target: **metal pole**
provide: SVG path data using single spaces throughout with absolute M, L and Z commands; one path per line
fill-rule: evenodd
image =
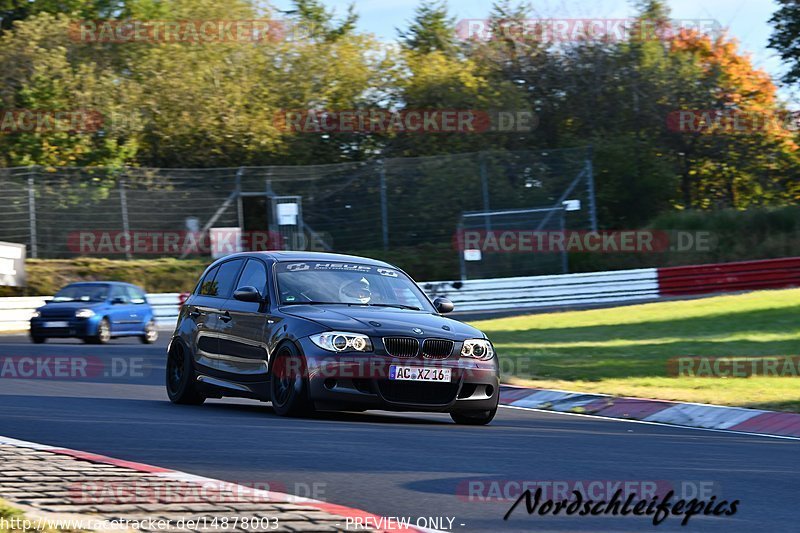
M 381 211 L 382 229 L 382 239 L 384 251 L 388 251 L 389 245 L 388 218 L 387 190 L 384 160 L 379 161 L 380 171 L 379 169 L 380 183 Z
M 568 252 L 566 248 L 561 251 L 562 257 L 562 274 L 567 274 L 569 269 L 568 260 Z M 560 228 L 562 236 L 566 236 L 566 230 L 565 211 L 563 208 L 560 215 Z
M 490 204 L 488 180 L 485 157 L 484 153 L 482 151 L 479 156 L 480 160 L 480 174 L 482 187 L 483 205 L 483 210 L 488 213 L 490 210 Z M 491 230 L 491 220 L 489 215 L 487 214 L 485 218 L 485 228 L 487 232 Z
M 129 245 L 126 249 L 125 255 L 128 260 L 132 259 L 132 256 L 130 246 L 131 241 L 130 236 L 130 231 L 128 211 L 126 191 L 125 181 L 122 177 L 119 183 L 120 205 L 121 203 L 123 232 L 128 238 Z
M 243 173 L 243 167 L 240 167 L 237 171 L 235 179 L 237 199 L 237 221 L 239 229 L 239 237 L 236 246 L 236 251 L 244 251 L 243 244 L 245 242 L 244 235 L 245 228 L 244 213 L 241 178 Z
M 242 192 L 242 185 L 241 180 L 244 168 L 240 167 L 237 172 L 235 178 L 235 183 L 237 199 L 237 214 L 238 224 L 240 231 L 244 232 L 244 212 Z
M 29 217 L 30 250 L 31 258 L 38 258 L 37 228 L 36 221 L 35 190 L 35 186 L 34 177 L 31 173 L 28 178 L 28 195 Z M 30 169 L 32 174 L 35 167 L 31 167 Z
M 460 237 L 458 249 L 459 256 L 460 276 L 462 282 L 467 280 L 466 263 L 464 253 L 466 247 L 464 243 L 464 231 L 463 220 L 459 222 L 457 229 L 459 237 Z
M 587 185 L 589 200 L 589 209 L 591 229 L 596 232 L 598 229 L 594 181 L 593 174 L 593 147 L 591 144 L 588 149 L 588 158 L 586 163 Z

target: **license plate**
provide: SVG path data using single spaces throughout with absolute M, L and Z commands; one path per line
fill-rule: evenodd
M 451 369 L 446 368 L 417 367 L 392 365 L 390 368 L 389 380 L 419 381 L 440 382 L 451 382 Z
M 44 324 L 43 324 L 45 328 L 65 328 L 69 326 L 69 323 L 66 321 L 50 321 L 48 322 L 44 322 Z

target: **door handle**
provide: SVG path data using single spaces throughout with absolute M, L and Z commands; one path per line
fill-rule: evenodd
M 196 309 L 191 311 L 190 310 L 189 315 L 193 318 L 198 318 L 203 315 L 206 314 Z
M 220 315 L 219 319 L 226 323 L 232 320 L 232 318 L 228 311 L 223 315 Z

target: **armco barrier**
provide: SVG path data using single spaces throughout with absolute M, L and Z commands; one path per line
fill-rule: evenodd
M 645 269 L 547 276 L 507 278 L 458 282 L 431 282 L 419 284 L 431 298 L 442 296 L 449 298 L 455 303 L 457 312 L 472 313 L 611 304 L 652 300 L 661 297 L 794 287 L 800 286 L 800 258 L 782 259 L 655 269 Z M 26 330 L 33 310 L 44 304 L 45 297 L 0 298 L 0 331 Z M 148 299 L 154 308 L 158 325 L 165 327 L 175 324 L 181 302 L 180 293 L 148 294 Z
M 525 277 L 457 282 L 433 282 L 420 284 L 431 297 L 442 296 L 452 299 L 458 312 L 502 311 L 506 310 L 616 303 L 659 298 L 656 268 L 632 270 L 548 276 Z
M 0 298 L 0 331 L 20 331 L 28 329 L 30 319 L 34 310 L 43 305 L 48 297 L 44 296 L 37 297 L 22 297 Z M 177 319 L 180 293 L 163 293 L 161 294 L 148 294 L 147 298 L 153 308 L 156 321 L 159 326 L 166 327 L 173 325 Z
M 782 288 L 800 286 L 800 258 L 791 258 L 705 265 L 662 268 L 658 269 L 658 279 L 659 289 L 662 295 L 688 295 L 735 291 Z

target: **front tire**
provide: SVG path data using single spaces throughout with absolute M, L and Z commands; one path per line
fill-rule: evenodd
M 145 333 L 139 338 L 143 344 L 152 344 L 156 342 L 158 338 L 158 331 L 154 322 L 151 320 L 145 327 Z
M 166 387 L 169 399 L 175 404 L 200 405 L 206 400 L 205 396 L 199 392 L 195 378 L 193 359 L 180 344 L 175 343 L 168 353 L 166 372 Z
M 456 424 L 465 425 L 487 425 L 492 421 L 496 414 L 497 408 L 487 411 L 473 411 L 451 412 L 450 415 L 452 419 Z
M 274 411 L 280 416 L 287 416 L 294 417 L 305 416 L 313 412 L 313 406 L 308 398 L 307 372 L 304 360 L 295 346 L 289 342 L 280 347 L 271 368 L 270 385 L 271 400 Z
M 111 330 L 110 323 L 107 318 L 103 318 L 98 325 L 96 335 L 83 340 L 86 342 L 92 344 L 107 344 L 111 339 Z
M 31 340 L 34 344 L 42 344 L 46 342 L 46 337 L 38 336 L 33 336 L 32 334 L 31 338 L 30 336 Z

